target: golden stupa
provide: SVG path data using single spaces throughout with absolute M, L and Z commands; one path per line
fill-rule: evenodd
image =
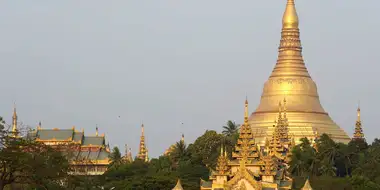
M 333 139 L 338 142 L 348 143 L 350 139 L 346 133 L 334 122 L 323 108 L 320 102 L 316 84 L 309 74 L 304 62 L 302 55 L 302 49 L 300 40 L 299 21 L 296 10 L 294 0 L 287 0 L 286 9 L 283 16 L 281 38 L 277 63 L 263 89 L 260 103 L 256 110 L 251 115 L 249 119 L 249 123 L 252 128 L 255 137 L 258 142 L 264 143 L 264 138 L 269 137 L 272 133 L 274 128 L 273 126 L 279 110 L 278 104 L 285 99 L 287 103 L 286 108 L 289 125 L 289 133 L 293 135 L 298 143 L 301 137 L 307 137 L 314 140 L 315 134 L 321 134 L 326 133 Z

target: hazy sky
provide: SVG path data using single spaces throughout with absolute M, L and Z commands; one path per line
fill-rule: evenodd
M 125 143 L 131 145 L 134 156 L 138 147 L 141 121 L 145 123 L 147 143 L 151 156 L 155 157 L 163 153 L 169 145 L 179 140 L 183 131 L 187 142 L 192 142 L 207 129 L 221 130 L 226 121 L 231 119 L 241 124 L 243 117 L 243 105 L 246 94 L 250 101 L 250 110 L 254 111 L 259 102 L 263 86 L 276 63 L 281 27 L 281 20 L 286 0 L 261 0 L 239 1 L 215 0 L 203 1 L 159 0 L 84 1 L 68 0 L 62 1 L 22 0 L 16 1 L 0 1 L 0 55 L 1 75 L 0 114 L 11 123 L 12 103 L 16 101 L 20 121 L 35 127 L 40 119 L 44 128 L 70 128 L 74 125 L 79 129 L 84 128 L 87 135 L 94 134 L 98 124 L 100 133 L 104 133 L 112 146 L 119 145 L 123 149 Z M 378 0 L 359 1 L 355 0 L 336 1 L 326 0 L 298 0 L 296 4 L 300 20 L 301 38 L 304 49 L 304 58 L 311 75 L 317 84 L 322 105 L 335 121 L 351 136 L 354 128 L 357 104 L 360 99 L 364 131 L 369 140 L 379 136 L 380 84 L 379 66 L 380 62 L 380 16 Z

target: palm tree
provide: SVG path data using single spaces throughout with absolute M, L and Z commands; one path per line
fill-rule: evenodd
M 122 156 L 120 151 L 118 147 L 114 147 L 110 155 L 109 156 L 109 157 L 111 161 L 110 167 L 116 167 L 116 168 L 121 165 L 122 161 Z
M 222 135 L 223 133 L 224 137 L 223 143 L 225 147 L 227 150 L 229 156 L 231 156 L 234 149 L 234 145 L 236 144 L 237 140 L 239 137 L 239 124 L 237 124 L 234 122 L 230 120 L 229 120 L 223 128 Z
M 230 120 L 228 121 L 227 122 L 225 126 L 223 126 L 223 130 L 224 129 L 222 133 L 226 136 L 229 137 L 233 136 L 237 134 L 239 130 L 239 124 L 237 124 L 234 122 Z
M 310 141 L 306 138 L 302 138 L 300 144 L 293 148 L 292 153 L 292 157 L 290 163 L 289 172 L 295 176 L 303 176 L 316 175 L 316 171 L 318 167 L 318 160 L 316 160 L 315 156 L 316 152 L 315 151 L 311 146 L 311 145 Z
M 180 160 L 184 158 L 188 155 L 187 147 L 184 141 L 180 140 L 182 141 L 175 142 L 177 143 L 174 146 L 174 148 L 170 155 L 173 160 L 177 163 Z

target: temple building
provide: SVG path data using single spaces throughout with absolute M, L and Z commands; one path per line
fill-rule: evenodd
M 246 99 L 245 106 L 244 124 L 241 126 L 238 140 L 235 146 L 235 150 L 232 154 L 232 160 L 229 159 L 225 150 L 221 149 L 217 164 L 216 171 L 212 171 L 208 181 L 201 180 L 201 190 L 232 190 L 236 189 L 253 190 L 260 190 L 265 189 L 269 190 L 286 189 L 291 189 L 292 184 L 292 180 L 287 172 L 288 164 L 291 154 L 290 149 L 295 145 L 294 140 L 288 133 L 287 114 L 286 115 L 285 99 L 283 104 L 280 103 L 278 117 L 274 125 L 275 129 L 270 139 L 266 139 L 265 147 L 257 144 L 253 136 L 253 132 L 248 119 L 248 102 Z
M 144 126 L 144 124 L 142 124 L 141 127 L 141 131 L 142 133 L 140 139 L 139 149 L 138 153 L 137 158 L 143 160 L 147 162 L 149 161 L 148 152 L 148 150 L 145 143 Z
M 18 128 L 17 129 L 18 119 L 16 109 L 14 106 L 12 121 L 11 137 L 24 138 L 37 141 L 50 146 L 63 149 L 60 150 L 66 151 L 64 153 L 68 158 L 70 162 L 70 166 L 72 167 L 72 175 L 102 175 L 107 169 L 110 163 L 109 156 L 110 152 L 109 145 L 105 144 L 105 134 L 99 135 L 97 127 L 95 136 L 84 136 L 84 130 L 78 131 L 73 127 L 70 129 L 60 129 L 56 128 L 50 129 L 43 129 L 40 121 L 36 129 L 31 130 L 22 137 Z
M 297 144 L 302 137 L 314 138 L 316 129 L 319 134 L 328 134 L 333 140 L 347 144 L 350 140 L 349 136 L 335 123 L 324 109 L 320 102 L 316 84 L 312 79 L 308 72 L 303 59 L 299 28 L 299 21 L 295 6 L 294 0 L 287 0 L 286 8 L 283 16 L 281 37 L 277 62 L 268 80 L 264 85 L 260 103 L 256 110 L 249 116 L 249 124 L 252 128 L 254 137 L 257 143 L 264 145 L 266 137 L 270 136 L 274 130 L 272 126 L 273 121 L 276 117 L 278 110 L 277 103 L 285 98 L 287 101 L 287 118 L 290 125 L 288 130 L 295 138 Z
M 353 137 L 353 139 L 364 139 L 364 135 L 362 127 L 362 124 L 360 116 L 361 112 L 360 114 L 360 107 L 358 107 L 357 112 L 357 120 L 355 125 L 355 129 Z
M 65 146 L 71 148 L 64 154 L 67 154 L 71 163 L 71 166 L 73 170 L 71 174 L 74 175 L 102 175 L 107 169 L 111 161 L 109 159 L 110 152 L 109 145 L 105 145 L 105 134 L 98 135 L 98 128 L 96 128 L 96 134 L 91 136 L 85 136 L 84 131 L 77 131 L 74 126 L 70 129 L 60 129 L 56 128 L 50 129 L 43 129 L 40 122 L 36 129 L 31 131 L 27 134 L 27 138 L 46 144 L 46 145 L 60 147 Z

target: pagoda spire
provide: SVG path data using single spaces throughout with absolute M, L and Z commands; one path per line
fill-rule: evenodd
M 184 143 L 185 138 L 184 140 L 184 134 L 182 132 L 181 141 L 182 142 Z
M 245 104 L 244 119 L 244 123 L 248 123 L 249 112 L 248 107 L 248 100 L 246 96 Z
M 299 21 L 295 6 L 294 0 L 287 0 L 286 8 L 283 16 L 282 23 L 282 28 L 280 44 L 279 49 L 279 53 L 277 63 L 270 77 L 283 76 L 298 76 L 311 78 L 306 68 L 302 55 L 302 50 L 300 38 L 299 25 Z
M 287 0 L 287 2 L 286 9 L 284 13 L 282 23 L 283 21 L 283 28 L 298 29 L 299 23 L 298 16 L 295 8 L 295 4 L 294 0 Z
M 41 129 L 42 125 L 41 121 L 39 121 L 37 128 L 38 130 Z
M 272 136 L 269 142 L 269 151 L 272 156 L 275 156 L 280 159 L 284 159 L 283 154 L 283 152 L 284 154 L 291 143 L 291 139 L 289 139 L 288 128 L 288 122 L 286 116 L 286 99 L 284 99 L 282 104 L 280 100 L 279 107 L 279 114 L 277 122 L 273 125 L 274 129 Z
M 18 122 L 18 118 L 16 110 L 16 104 L 14 103 L 13 111 L 12 122 L 12 132 L 11 130 L 12 135 L 10 135 L 14 137 L 18 136 L 18 131 L 17 126 Z
M 362 139 L 364 138 L 364 134 L 363 132 L 361 118 L 360 107 L 358 107 L 357 110 L 357 120 L 355 126 L 354 139 Z
M 295 135 L 297 139 L 304 137 L 313 137 L 312 128 L 317 128 L 321 134 L 325 133 L 327 134 L 331 133 L 333 140 L 344 143 L 348 143 L 350 139 L 344 131 L 335 123 L 324 109 L 319 99 L 317 86 L 311 77 L 306 67 L 302 53 L 303 49 L 301 44 L 299 24 L 300 22 L 296 9 L 295 0 L 282 0 L 285 5 L 282 19 L 281 38 L 278 48 L 278 55 L 276 64 L 268 80 L 265 82 L 261 97 L 260 103 L 254 112 L 250 115 L 250 122 L 253 130 L 259 129 L 270 132 L 271 128 L 270 123 L 273 117 L 278 113 L 278 109 L 277 105 L 278 101 L 286 97 L 287 101 L 287 117 L 290 123 L 289 130 Z M 262 144 L 266 134 L 254 134 L 256 140 Z M 306 133 L 301 135 L 302 129 L 298 126 L 306 126 L 307 130 Z
M 237 141 L 237 143 L 235 147 L 235 152 L 233 152 L 232 157 L 235 158 L 242 160 L 244 162 L 252 158 L 258 158 L 258 154 L 257 149 L 253 136 L 252 130 L 249 124 L 248 123 L 248 112 L 249 114 L 248 107 L 248 101 L 246 98 L 245 103 L 244 120 L 244 124 L 241 125 L 240 130 L 239 137 Z
M 141 127 L 141 131 L 140 144 L 139 148 L 138 157 L 139 159 L 144 160 L 146 161 L 147 159 L 147 152 L 148 152 L 146 147 L 145 144 L 144 126 L 144 124 L 142 124 Z
M 230 174 L 227 172 L 229 171 L 228 160 L 226 152 L 226 148 L 225 146 L 223 150 L 223 146 L 221 146 L 220 150 L 220 154 L 218 158 L 217 163 L 216 170 L 218 171 L 218 175 L 226 175 Z

